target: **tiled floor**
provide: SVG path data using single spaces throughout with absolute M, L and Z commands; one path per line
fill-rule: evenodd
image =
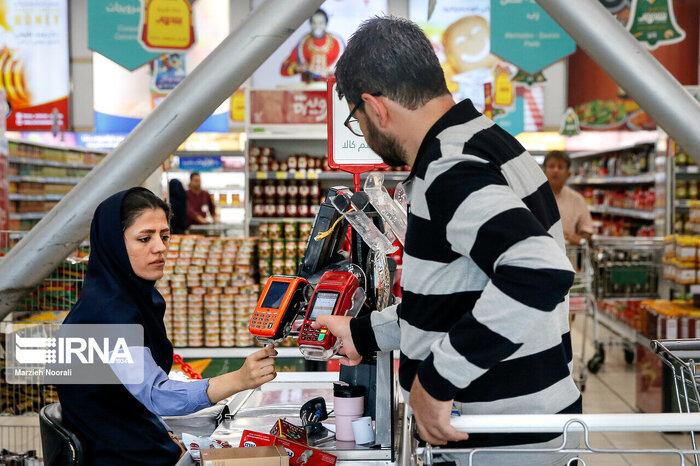
M 606 351 L 606 360 L 597 374 L 589 374 L 583 396 L 584 413 L 590 414 L 599 413 L 630 413 L 637 412 L 635 405 L 635 374 L 634 365 L 627 365 L 624 360 L 622 347 L 612 347 Z M 601 449 L 691 449 L 690 435 L 681 434 L 652 433 L 593 433 L 590 437 L 590 444 L 592 448 Z M 657 455 L 596 455 L 583 455 L 587 465 L 621 466 L 625 465 L 664 466 L 681 464 L 679 456 Z M 582 316 L 578 316 L 572 324 L 572 342 L 575 354 L 575 363 L 578 363 L 577 356 L 581 348 L 582 328 Z M 587 359 L 593 354 L 593 348 L 589 341 L 586 349 Z M 689 458 L 687 464 L 694 464 Z

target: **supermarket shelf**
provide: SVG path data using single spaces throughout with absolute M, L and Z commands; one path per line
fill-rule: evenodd
M 96 166 L 95 164 L 90 164 L 66 162 L 47 160 L 36 158 L 8 157 L 9 163 L 18 164 L 39 166 L 60 167 L 65 168 L 86 169 L 90 170 Z
M 278 125 L 252 126 L 248 132 L 248 140 L 314 140 L 323 141 L 327 140 L 327 124 L 300 124 L 298 125 L 290 124 Z
M 657 143 L 658 137 L 654 137 L 652 140 L 651 138 L 647 141 L 642 141 L 634 143 L 627 144 L 623 144 L 619 146 L 612 148 L 603 150 L 593 151 L 589 151 L 573 152 L 569 155 L 571 159 L 577 159 L 582 158 L 593 157 L 613 152 L 630 149 L 647 145 L 653 145 Z
M 30 176 L 9 176 L 8 179 L 11 182 L 29 182 L 40 183 L 63 184 L 78 184 L 83 178 L 67 177 L 52 177 Z
M 574 177 L 567 183 L 574 185 L 603 184 L 630 184 L 651 183 L 655 182 L 655 175 L 651 172 L 650 174 L 626 176 L 595 177 Z
M 19 194 L 9 194 L 9 200 L 12 201 L 59 201 L 66 195 L 56 194 L 35 195 Z
M 245 153 L 242 151 L 230 151 L 222 150 L 224 151 L 214 150 L 210 151 L 202 150 L 196 151 L 176 151 L 173 155 L 181 156 L 186 157 L 245 157 Z
M 624 323 L 602 311 L 598 311 L 597 314 L 599 323 L 622 338 L 630 342 L 636 342 L 638 332 Z
M 9 216 L 10 220 L 29 220 L 40 219 L 44 217 L 48 212 L 32 212 L 30 213 L 10 213 Z
M 252 217 L 250 221 L 250 225 L 258 225 L 262 223 L 279 222 L 313 222 L 314 217 Z
M 692 176 L 693 178 L 697 178 L 697 176 L 693 176 L 700 174 L 700 167 L 696 165 L 695 166 L 691 166 L 675 167 L 675 171 L 676 175 L 683 176 Z
M 352 180 L 352 174 L 338 171 L 322 172 L 317 172 L 313 171 L 309 172 L 304 171 L 290 172 L 279 171 L 277 172 L 260 172 L 249 172 L 249 179 L 268 180 L 316 180 Z M 383 172 L 385 181 L 402 181 L 408 176 L 409 172 Z M 365 179 L 367 175 L 361 175 L 361 179 Z
M 682 210 L 686 211 L 689 210 L 689 205 L 688 200 L 676 200 L 675 203 L 676 210 Z
M 175 347 L 174 352 L 184 358 L 244 358 L 253 353 L 261 349 L 260 347 L 242 347 L 220 348 L 210 348 L 206 347 L 198 348 L 179 348 Z M 278 354 L 277 358 L 303 358 L 298 347 L 276 347 Z
M 617 215 L 631 218 L 635 218 L 645 220 L 655 220 L 655 215 L 653 211 L 645 211 L 633 209 L 627 209 L 604 206 L 589 206 L 590 211 L 591 213 L 606 214 Z
M 31 141 L 19 138 L 12 137 L 8 137 L 8 142 L 13 143 L 20 144 L 24 144 L 36 147 L 40 147 L 49 149 L 53 149 L 63 151 L 80 152 L 87 153 L 102 154 L 106 154 L 110 151 L 70 146 L 55 144 L 48 144 L 35 141 Z M 12 134 L 20 134 L 14 132 Z
M 681 294 L 689 294 L 691 285 L 684 285 L 672 280 L 663 277 L 662 282 L 668 289 Z

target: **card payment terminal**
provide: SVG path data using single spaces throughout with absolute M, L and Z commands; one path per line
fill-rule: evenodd
M 249 323 L 249 331 L 260 340 L 278 340 L 288 336 L 293 322 L 299 312 L 305 304 L 304 291 L 308 283 L 306 279 L 300 277 L 282 276 L 272 276 L 268 280 L 263 291 Z
M 307 310 L 305 318 L 298 339 L 299 346 L 301 351 L 307 359 L 316 360 L 326 360 L 337 352 L 340 342 L 324 327 L 314 329 L 310 326 L 320 315 L 346 315 L 355 316 L 364 302 L 365 298 L 364 290 L 359 287 L 359 280 L 353 273 L 344 271 L 329 271 L 324 273 L 316 287 Z

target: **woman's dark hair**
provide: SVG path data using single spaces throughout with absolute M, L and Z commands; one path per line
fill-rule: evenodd
M 148 190 L 140 189 L 131 192 L 124 197 L 121 209 L 121 219 L 122 232 L 131 226 L 142 212 L 146 210 L 153 210 L 160 209 L 164 212 L 169 223 L 172 215 L 170 205 Z
M 338 96 L 353 104 L 358 104 L 362 93 L 380 94 L 408 109 L 415 110 L 434 98 L 449 95 L 442 67 L 429 40 L 419 26 L 406 19 L 389 16 L 373 17 L 363 22 L 349 40 L 346 48 L 337 63 L 335 70 Z

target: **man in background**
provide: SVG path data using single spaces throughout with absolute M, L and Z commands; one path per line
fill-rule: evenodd
M 199 225 L 212 223 L 215 216 L 215 207 L 210 195 L 207 191 L 201 189 L 201 178 L 199 173 L 194 172 L 190 176 L 189 188 L 187 191 L 187 221 L 188 225 Z M 208 219 L 207 215 L 207 210 L 210 215 Z
M 584 199 L 579 193 L 564 185 L 570 176 L 571 159 L 567 153 L 562 151 L 550 151 L 545 155 L 544 166 L 545 174 L 554 193 L 560 214 L 565 238 L 569 245 L 579 245 L 583 238 L 590 243 L 593 231 L 591 216 Z

